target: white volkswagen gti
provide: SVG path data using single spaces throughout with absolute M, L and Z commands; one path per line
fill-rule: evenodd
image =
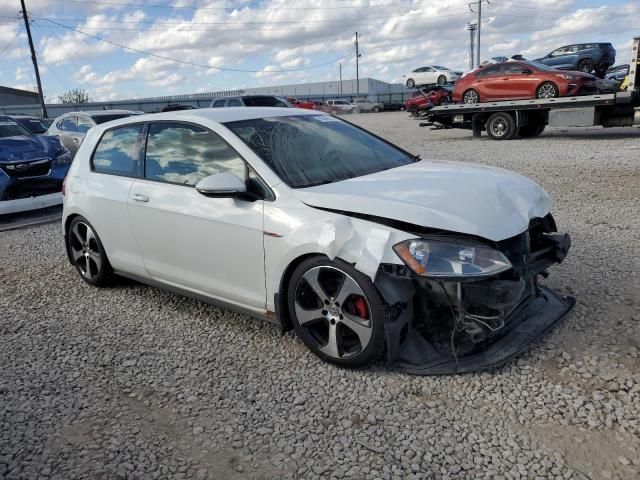
M 423 160 L 352 124 L 320 112 L 275 108 L 237 108 L 182 111 L 125 118 L 93 127 L 81 145 L 65 181 L 62 226 L 69 259 L 87 284 L 107 286 L 120 275 L 279 323 L 283 331 L 293 328 L 308 348 L 321 359 L 351 368 L 369 364 L 386 352 L 387 363 L 416 374 L 467 372 L 499 364 L 522 350 L 570 310 L 574 302 L 537 283 L 551 265 L 561 262 L 569 249 L 569 236 L 555 233 L 550 197 L 533 181 L 501 169 Z

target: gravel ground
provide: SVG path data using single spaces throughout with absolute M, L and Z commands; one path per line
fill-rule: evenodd
M 0 478 L 85 478 L 262 479 L 272 478 L 433 479 L 580 479 L 637 478 L 640 467 L 639 285 L 640 131 L 632 129 L 551 131 L 536 139 L 501 142 L 474 139 L 465 131 L 429 131 L 401 112 L 354 116 L 350 119 L 427 158 L 454 159 L 506 167 L 534 178 L 555 197 L 557 223 L 573 235 L 574 248 L 565 263 L 553 269 L 548 284 L 579 299 L 574 312 L 524 356 L 490 373 L 448 377 L 413 377 L 376 367 L 363 371 L 346 371 L 321 363 L 291 334 L 280 336 L 275 326 L 128 281 L 109 289 L 94 289 L 83 283 L 66 261 L 58 224 L 0 233 Z

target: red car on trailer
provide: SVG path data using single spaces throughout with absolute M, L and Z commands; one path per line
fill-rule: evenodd
M 314 108 L 314 103 L 312 102 L 307 101 L 307 102 L 300 100 L 294 97 L 286 97 L 286 100 L 295 107 L 300 108 L 309 109 L 313 110 Z

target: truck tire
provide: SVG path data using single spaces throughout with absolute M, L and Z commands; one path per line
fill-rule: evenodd
M 507 140 L 512 138 L 516 132 L 516 122 L 514 117 L 510 114 L 506 112 L 498 112 L 489 117 L 485 125 L 486 130 L 489 137 L 495 140 Z
M 533 138 L 539 136 L 543 132 L 545 128 L 545 124 L 539 124 L 537 125 L 526 125 L 528 126 L 518 128 L 517 133 L 520 138 Z

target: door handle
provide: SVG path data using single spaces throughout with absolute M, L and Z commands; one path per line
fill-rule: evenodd
M 148 202 L 149 200 L 149 199 L 148 195 L 143 194 L 139 193 L 135 193 L 134 195 L 133 193 L 133 200 L 139 202 Z

